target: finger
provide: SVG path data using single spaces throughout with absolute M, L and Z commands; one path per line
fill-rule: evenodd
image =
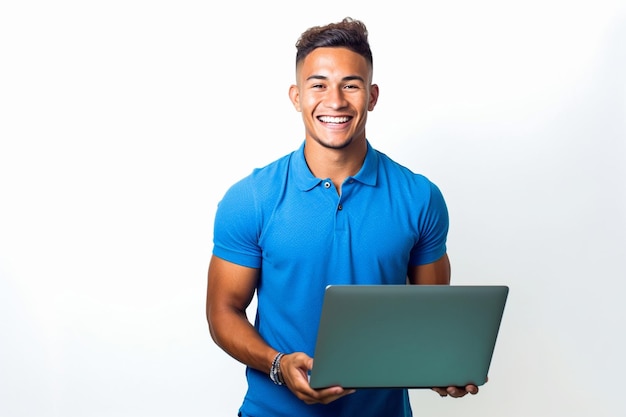
M 323 404 L 328 404 L 331 402 L 348 395 L 352 394 L 357 391 L 355 389 L 351 389 L 349 390 L 342 390 L 342 392 L 336 395 L 333 395 L 328 397 L 324 397 L 319 400 Z
M 443 388 L 435 387 L 431 389 L 439 394 L 442 397 L 447 397 L 448 395 L 447 390 Z
M 479 392 L 479 388 L 475 385 L 470 384 L 465 387 L 465 390 L 469 393 L 473 395 L 477 394 Z
M 308 372 L 311 368 L 312 362 L 312 358 L 300 353 L 296 353 L 283 356 L 281 363 L 281 370 L 283 378 L 288 387 L 298 389 L 309 388 L 308 379 Z
M 309 395 L 303 395 L 302 399 L 305 403 L 310 404 L 320 403 L 323 404 L 327 404 L 340 398 L 353 393 L 357 390 L 353 389 L 347 390 L 340 387 L 331 387 L 331 388 L 320 390 L 313 390 Z
M 456 387 L 448 387 L 446 390 L 449 396 L 456 398 L 457 398 L 463 395 L 463 394 L 459 392 L 462 391 L 458 388 Z
M 468 391 L 466 391 L 466 389 L 459 387 L 449 387 L 445 390 L 447 391 L 448 395 L 454 398 L 460 398 L 466 395 Z

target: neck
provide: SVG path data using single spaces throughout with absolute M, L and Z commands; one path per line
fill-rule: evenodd
M 334 184 L 336 189 L 340 192 L 341 186 L 345 179 L 358 173 L 362 166 L 367 152 L 367 144 L 366 140 L 357 141 L 342 149 L 334 149 L 323 146 L 313 140 L 306 139 L 304 153 L 307 164 L 309 168 L 315 177 L 324 179 L 329 178 Z

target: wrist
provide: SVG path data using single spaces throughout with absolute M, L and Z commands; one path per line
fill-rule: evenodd
M 285 354 L 279 351 L 275 356 L 272 362 L 269 375 L 272 382 L 278 385 L 284 385 L 285 383 L 282 374 L 280 366 L 281 359 Z

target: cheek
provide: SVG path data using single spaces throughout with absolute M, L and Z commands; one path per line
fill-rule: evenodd
M 308 112 L 312 112 L 315 108 L 316 106 L 316 102 L 314 97 L 310 97 L 302 96 L 301 95 L 299 104 L 300 108 L 300 111 Z

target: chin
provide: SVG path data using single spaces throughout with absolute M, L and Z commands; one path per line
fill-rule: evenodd
M 349 147 L 354 141 L 353 137 L 343 140 L 333 140 L 315 139 L 315 141 L 323 147 L 330 149 L 340 150 Z

